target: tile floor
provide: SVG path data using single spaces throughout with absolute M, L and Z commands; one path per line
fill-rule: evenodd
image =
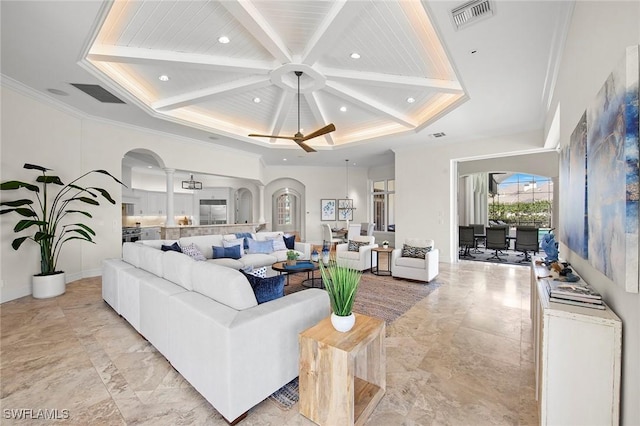
M 537 424 L 529 300 L 529 268 L 521 266 L 497 265 L 463 261 L 455 265 L 441 264 L 440 279 L 444 284 L 387 328 L 387 392 L 367 423 L 371 425 L 498 425 Z M 7 409 L 45 409 L 69 410 L 69 424 L 225 425 L 225 421 L 168 363 L 161 355 L 101 299 L 100 278 L 88 278 L 69 284 L 65 295 L 50 300 L 38 300 L 26 297 L 0 305 L 1 334 L 0 347 L 0 403 L 4 424 L 33 423 L 6 420 Z M 297 405 L 285 412 L 266 400 L 250 411 L 242 425 L 313 425 L 297 411 Z

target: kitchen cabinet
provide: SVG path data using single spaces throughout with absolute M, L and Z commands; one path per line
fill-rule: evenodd
M 174 216 L 186 216 L 188 217 L 193 216 L 193 195 L 189 194 L 174 194 Z
M 141 233 L 140 238 L 142 240 L 156 240 L 160 239 L 160 228 L 159 226 L 157 227 L 146 227 L 141 229 Z
M 147 192 L 147 215 L 153 216 L 164 215 L 166 214 L 166 193 L 154 192 Z

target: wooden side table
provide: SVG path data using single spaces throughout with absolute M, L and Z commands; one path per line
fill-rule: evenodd
M 391 254 L 394 248 L 390 247 L 384 248 L 384 247 L 371 248 L 371 272 L 376 275 L 391 275 Z M 380 270 L 379 253 L 387 253 L 387 257 L 388 263 L 387 270 Z M 373 260 L 374 252 L 376 257 L 375 267 L 373 266 L 374 264 Z
M 360 314 L 356 314 L 356 322 L 353 329 L 345 333 L 335 331 L 328 317 L 300 334 L 299 401 L 300 413 L 320 425 L 363 425 L 385 393 L 386 381 L 385 321 Z

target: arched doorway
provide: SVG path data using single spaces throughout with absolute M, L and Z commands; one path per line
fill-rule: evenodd
M 301 226 L 301 197 L 298 192 L 290 188 L 283 188 L 274 192 L 272 196 L 272 210 L 273 230 L 293 234 L 300 236 Z
M 236 192 L 236 210 L 235 215 L 236 219 L 236 223 L 253 223 L 253 194 L 249 189 L 245 188 L 239 188 Z

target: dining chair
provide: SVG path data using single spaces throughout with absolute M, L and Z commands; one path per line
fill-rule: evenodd
M 475 241 L 474 228 L 471 226 L 459 226 L 459 245 L 460 249 L 459 256 L 460 259 L 467 258 L 476 258 L 470 254 L 470 249 L 475 247 Z
M 516 230 L 515 251 L 519 251 L 524 253 L 524 258 L 518 262 L 527 262 L 531 261 L 531 257 L 529 256 L 529 252 L 537 253 L 539 250 L 539 237 L 538 228 L 534 227 L 517 227 Z
M 329 224 L 322 224 L 323 246 L 328 244 L 331 248 L 334 244 L 338 244 L 343 242 L 343 239 L 334 237 L 333 234 L 332 230 Z
M 355 237 L 359 237 L 361 232 L 361 226 L 363 226 L 359 223 L 357 224 L 351 223 L 347 229 L 347 233 L 346 240 L 354 239 Z
M 488 259 L 494 259 L 498 261 L 504 261 L 506 260 L 500 257 L 500 251 L 507 249 L 507 227 L 490 227 L 486 229 L 486 240 L 485 247 L 489 250 L 495 250 L 494 254 Z

